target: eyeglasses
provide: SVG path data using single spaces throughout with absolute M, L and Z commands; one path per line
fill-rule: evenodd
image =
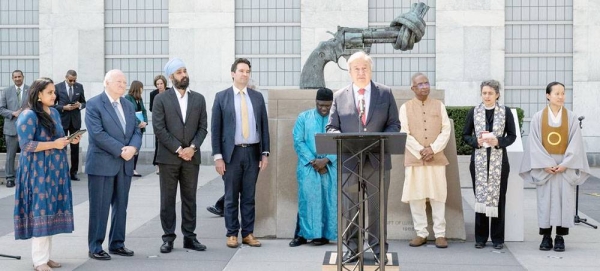
M 430 87 L 430 83 L 428 82 L 422 82 L 424 83 L 420 83 L 415 86 L 419 89 L 421 89 L 425 88 Z
M 72 79 L 74 80 L 66 80 L 70 83 L 75 83 L 76 81 L 76 79 Z

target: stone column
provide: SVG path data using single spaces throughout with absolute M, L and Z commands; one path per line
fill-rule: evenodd
M 482 0 L 466 1 L 450 0 L 448 1 L 437 1 L 436 34 L 436 88 L 446 89 L 446 105 L 452 106 L 467 105 L 474 105 L 480 103 L 479 86 L 480 82 L 487 79 L 494 79 L 504 83 L 505 61 L 505 1 L 488 1 Z M 503 95 L 500 98 L 502 102 Z
M 71 69 L 78 72 L 78 82 L 84 86 L 86 100 L 104 91 L 103 82 L 105 71 L 105 53 L 104 46 L 105 42 L 104 25 L 104 1 L 100 0 L 87 1 L 84 5 L 75 0 L 63 1 L 39 0 L 39 7 L 39 75 L 51 77 L 55 83 L 59 83 L 65 79 L 66 72 Z M 80 150 L 86 150 L 88 145 L 87 134 L 80 143 Z M 85 152 L 80 152 L 80 169 L 85 166 Z M 82 112 L 82 118 L 85 113 L 85 108 Z M 83 129 L 86 123 L 81 123 Z M 27 80 L 35 80 L 31 78 Z
M 104 1 L 100 0 L 86 1 L 86 5 L 81 5 L 76 1 L 63 1 L 39 0 L 39 27 L 40 76 L 50 76 L 57 84 L 63 80 L 68 69 L 72 69 L 78 72 L 78 82 L 84 86 L 86 99 L 104 91 L 102 84 L 105 72 L 104 67 L 104 59 L 105 55 L 104 46 L 105 41 L 104 28 Z
M 207 103 L 207 109 L 209 124 L 211 116 L 211 110 L 215 94 L 231 85 L 230 66 L 235 61 L 235 4 L 233 0 L 209 0 L 205 1 L 183 0 L 169 1 L 169 58 L 178 57 L 184 61 L 190 77 L 190 88 L 204 95 Z M 212 164 L 210 140 L 210 134 L 200 148 L 202 155 L 202 164 Z
M 584 130 L 582 130 L 585 142 L 585 148 L 588 153 L 588 157 L 591 165 L 598 165 L 600 162 L 600 117 L 598 114 L 598 104 L 600 104 L 600 61 L 600 53 L 597 49 L 600 39 L 600 31 L 597 30 L 600 26 L 600 19 L 597 15 L 600 11 L 600 4 L 594 1 L 579 1 L 577 0 L 573 2 L 573 107 L 575 114 L 585 116 L 583 123 Z

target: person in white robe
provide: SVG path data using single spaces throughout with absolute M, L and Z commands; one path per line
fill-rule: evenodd
M 546 95 L 549 105 L 532 117 L 528 142 L 526 146 L 520 171 L 520 175 L 523 179 L 536 185 L 539 234 L 543 236 L 539 249 L 546 250 L 565 251 L 565 245 L 563 236 L 568 235 L 570 227 L 574 227 L 575 205 L 575 187 L 584 183 L 589 176 L 590 171 L 581 132 L 576 115 L 564 107 L 565 95 L 565 89 L 563 83 L 553 82 L 546 87 Z M 551 237 L 552 227 L 556 227 L 554 243 Z
M 429 98 L 430 86 L 427 76 L 421 73 L 417 73 L 412 76 L 412 87 L 415 97 L 401 106 L 399 116 L 401 124 L 401 132 L 405 132 L 407 136 L 405 155 L 405 179 L 401 201 L 410 204 L 414 227 L 417 235 L 408 245 L 415 247 L 426 244 L 429 233 L 427 227 L 426 201 L 429 200 L 432 210 L 433 229 L 435 236 L 435 245 L 439 248 L 444 248 L 448 246 L 445 236 L 446 225 L 445 214 L 445 205 L 447 194 L 447 185 L 445 172 L 448 161 L 443 152 L 448 142 L 451 130 L 451 125 L 444 104 L 438 100 Z

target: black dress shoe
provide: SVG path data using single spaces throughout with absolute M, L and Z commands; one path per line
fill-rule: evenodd
M 122 256 L 133 256 L 134 254 L 135 253 L 131 250 L 126 248 L 126 247 L 122 247 L 114 250 L 109 250 L 110 255 L 111 254 L 114 254 Z
M 503 243 L 494 243 L 493 245 L 494 249 L 500 250 L 503 249 L 504 245 Z
M 218 216 L 224 216 L 224 211 L 220 208 L 219 208 L 214 205 L 212 205 L 207 207 L 207 210 L 211 213 Z
M 547 251 L 552 249 L 553 248 L 552 239 L 550 236 L 551 235 L 543 235 L 543 239 L 539 247 L 540 250 Z
M 75 175 L 73 174 L 72 173 L 70 177 L 71 181 L 79 181 L 80 179 Z
M 342 261 L 345 263 L 350 263 L 357 262 L 358 260 L 358 258 L 355 252 L 353 251 L 347 251 L 343 256 Z
M 329 240 L 325 238 L 320 238 L 316 239 L 313 239 L 312 241 L 313 245 L 317 246 L 326 245 L 324 244 L 329 244 Z
M 486 246 L 485 242 L 476 242 L 475 244 L 475 248 L 480 249 L 484 248 Z
M 293 239 L 289 244 L 290 247 L 296 247 L 305 244 L 307 244 L 307 239 L 306 239 L 302 237 L 297 237 Z
M 554 251 L 559 252 L 564 252 L 565 250 L 565 245 L 563 237 L 559 235 L 558 234 L 555 238 Z
M 187 239 L 183 241 L 185 242 L 184 243 L 183 247 L 185 248 L 194 250 L 199 251 L 204 251 L 206 250 L 206 246 L 202 244 L 196 239 Z
M 15 182 L 12 180 L 8 180 L 6 184 L 6 187 L 10 188 L 15 186 Z
M 173 247 L 173 242 L 171 241 L 167 241 L 162 244 L 164 245 L 161 245 L 160 250 L 161 253 L 170 253 L 172 251 Z
M 89 252 L 88 254 L 89 258 L 97 260 L 110 260 L 111 258 L 111 256 L 107 253 L 105 251 L 101 250 L 100 252 L 95 253 Z
M 379 253 L 374 253 L 374 260 L 377 265 L 379 265 L 380 262 L 378 257 L 379 255 Z M 384 255 L 384 264 L 387 264 L 388 263 L 388 259 L 387 255 Z

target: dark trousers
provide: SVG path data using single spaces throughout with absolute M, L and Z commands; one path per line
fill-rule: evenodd
M 76 175 L 78 171 L 79 161 L 79 144 L 70 144 L 71 160 L 70 174 L 72 175 Z M 73 126 L 69 126 L 69 128 L 64 129 L 64 132 L 66 136 L 67 136 L 79 130 L 79 129 L 74 128 Z
M 158 139 L 156 135 L 155 138 L 154 145 L 155 147 L 153 159 L 153 163 L 151 164 L 155 165 L 159 165 L 156 162 L 157 153 L 158 145 Z
M 237 236 L 240 229 L 240 224 L 238 216 L 241 212 L 241 223 L 242 237 L 245 237 L 254 231 L 255 213 L 255 198 L 256 184 L 259 172 L 259 162 L 256 158 L 259 151 L 259 145 L 255 144 L 246 148 L 235 146 L 230 163 L 226 163 L 226 170 L 223 176 L 225 187 L 225 204 L 224 213 L 225 223 L 227 230 L 227 236 Z
M 137 155 L 134 155 L 134 171 L 136 168 L 139 156 L 139 154 L 135 154 Z
M 176 197 L 178 184 L 180 185 L 181 205 L 181 214 L 182 216 L 181 229 L 184 239 L 196 239 L 195 231 L 196 227 L 196 197 L 198 180 L 199 166 L 189 162 L 184 162 L 179 165 L 159 164 L 160 188 L 160 198 L 161 202 L 160 213 L 161 224 L 164 232 L 162 239 L 166 242 L 172 242 L 176 237 L 175 231 L 176 221 Z
M 556 235 L 568 235 L 569 233 L 569 228 L 562 227 L 560 226 L 556 226 Z M 540 228 L 539 230 L 539 234 L 542 235 L 551 235 L 552 231 L 552 227 L 548 228 Z
M 124 247 L 127 212 L 128 198 L 131 182 L 131 176 L 126 176 L 122 167 L 116 176 L 106 176 L 88 175 L 89 211 L 88 242 L 90 253 L 99 253 L 102 249 L 102 245 L 106 235 L 109 210 L 112 208 L 111 219 L 111 225 L 109 235 L 109 250 L 113 250 Z
M 380 215 L 379 194 L 375 194 L 368 201 L 367 217 L 369 218 L 365 220 L 365 226 L 370 234 L 364 235 L 375 254 L 379 254 L 380 250 L 380 242 L 379 238 L 380 230 L 380 222 L 384 224 L 384 235 L 385 251 L 388 251 L 387 234 L 387 213 L 384 208 L 384 215 L 383 222 L 381 222 Z M 343 215 L 347 218 L 352 218 L 358 210 L 358 176 L 348 173 L 342 173 L 343 183 L 342 187 L 349 197 L 343 197 L 342 201 L 343 205 Z M 363 175 L 370 184 L 366 186 L 367 193 L 372 194 L 376 191 L 384 191 L 384 207 L 387 208 L 388 193 L 390 182 L 390 171 L 385 169 L 384 176 L 384 182 L 385 188 L 380 189 L 379 184 L 379 176 L 378 169 L 374 169 L 368 160 L 364 163 L 363 170 Z M 349 249 L 356 252 L 359 246 L 364 245 L 358 243 L 358 227 L 351 225 L 345 237 L 345 241 Z M 348 224 L 344 219 L 344 228 Z M 358 225 L 358 221 L 354 222 Z
M 491 237 L 491 241 L 495 244 L 500 244 L 504 243 L 505 237 L 505 210 L 506 196 L 509 172 L 510 172 L 510 165 L 507 163 L 503 163 L 501 172 L 500 183 L 500 189 L 498 209 L 498 217 L 489 218 L 483 213 L 475 213 L 475 240 L 479 243 L 486 243 L 489 237 Z M 475 194 L 475 167 L 473 162 L 470 163 L 470 171 L 472 179 L 472 186 Z
M 300 225 L 299 220 L 300 222 L 299 213 L 297 213 L 297 217 L 295 230 L 294 235 L 294 239 L 301 237 L 303 237 L 299 234 L 300 232 Z
M 6 171 L 6 181 L 15 181 L 15 165 L 16 153 L 18 152 L 19 146 L 18 136 L 16 135 L 13 136 L 9 135 L 5 135 L 6 153 L 5 169 Z
M 223 196 L 218 199 L 215 204 L 215 206 L 217 209 L 224 210 L 225 196 L 224 194 Z

